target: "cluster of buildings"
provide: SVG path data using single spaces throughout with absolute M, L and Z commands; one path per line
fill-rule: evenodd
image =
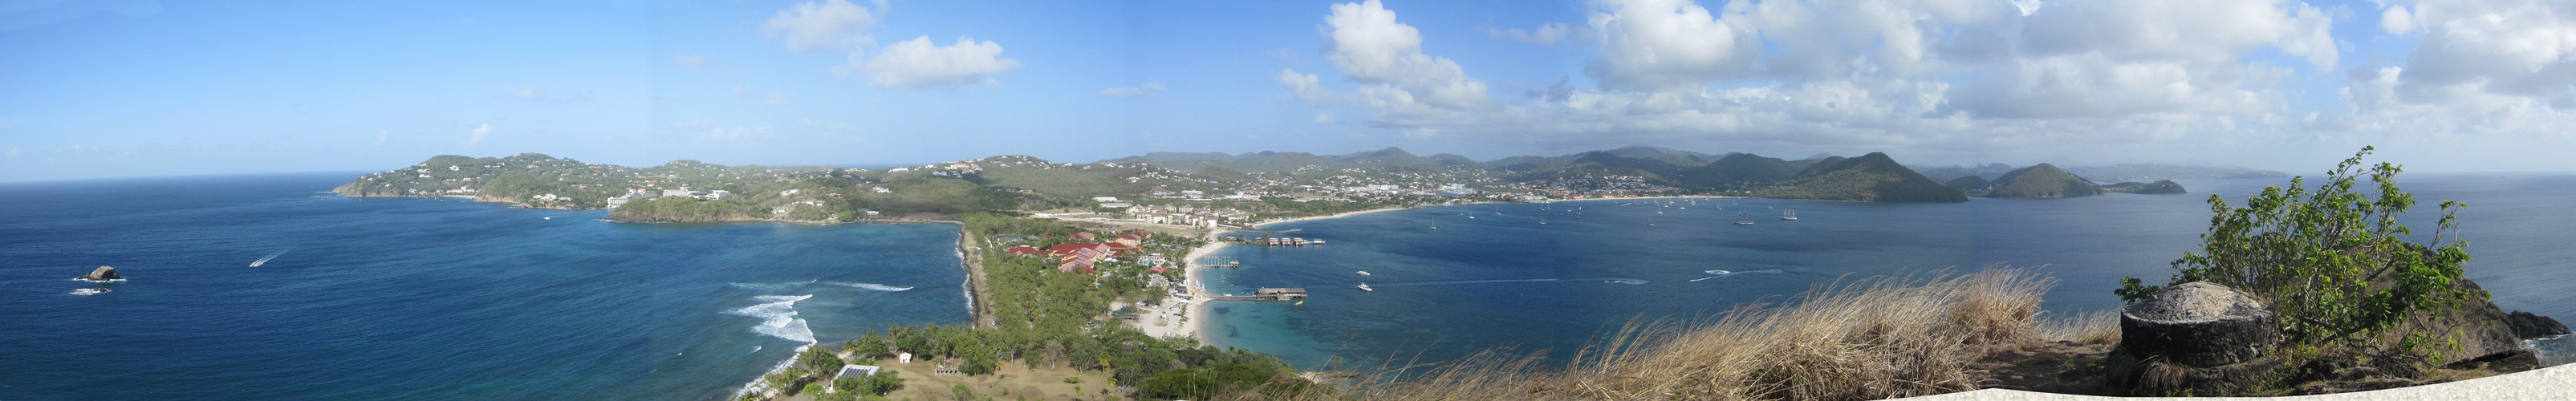
M 693 191 L 683 187 L 679 189 L 668 189 L 657 191 L 642 189 L 634 189 L 624 195 L 609 198 L 606 202 L 609 208 L 615 208 L 629 202 L 660 197 L 685 197 L 699 199 L 715 200 L 733 196 L 728 190 Z
M 1150 232 L 1137 230 L 1103 241 L 1096 234 L 1085 232 L 1073 234 L 1072 241 L 1055 244 L 1043 249 L 1025 245 L 1006 248 L 1005 252 L 1022 257 L 1046 257 L 1054 261 L 1059 272 L 1070 273 L 1078 271 L 1085 274 L 1096 274 L 1098 265 L 1116 261 L 1116 257 L 1125 254 L 1139 253 L 1144 241 L 1153 236 Z M 1167 269 L 1159 254 L 1138 258 L 1153 272 L 1160 273 Z M 1076 241 L 1099 241 L 1095 242 L 1080 242 Z
M 1186 205 L 1149 205 L 1130 208 L 1127 212 L 1135 219 L 1151 223 L 1202 226 L 1212 227 L 1218 224 L 1239 224 L 1246 223 L 1254 217 L 1254 213 L 1232 208 L 1203 208 Z

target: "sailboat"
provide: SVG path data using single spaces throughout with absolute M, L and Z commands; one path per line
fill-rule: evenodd
M 1797 220 L 1793 210 L 1784 210 L 1784 215 L 1780 218 L 1783 220 Z
M 1742 225 L 1751 225 L 1755 224 L 1753 220 L 1748 217 L 1743 213 L 1739 213 L 1739 219 L 1735 224 Z

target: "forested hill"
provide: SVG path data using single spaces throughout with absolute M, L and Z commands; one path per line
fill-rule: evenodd
M 2089 196 L 2101 194 L 2101 189 L 2091 182 L 2047 163 L 2042 163 L 2034 166 L 2013 171 L 1995 180 L 1991 187 L 1981 196 L 1996 198 L 2049 198 Z

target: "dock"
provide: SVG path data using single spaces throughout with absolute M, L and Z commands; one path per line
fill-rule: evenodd
M 1260 288 L 1252 295 L 1236 295 L 1230 294 L 1205 296 L 1210 300 L 1242 300 L 1265 301 L 1284 301 L 1304 299 L 1307 295 L 1305 288 Z
M 1283 237 L 1246 238 L 1238 237 L 1225 237 L 1224 239 L 1228 241 L 1241 243 L 1251 245 L 1274 246 L 1297 246 L 1320 245 L 1326 242 L 1322 240 L 1312 240 L 1303 238 Z

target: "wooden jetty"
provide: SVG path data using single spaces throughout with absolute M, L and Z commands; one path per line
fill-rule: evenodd
M 1212 295 L 1205 297 L 1210 300 L 1243 300 L 1266 301 L 1285 301 L 1302 299 L 1308 295 L 1304 288 L 1260 288 L 1253 295 Z

